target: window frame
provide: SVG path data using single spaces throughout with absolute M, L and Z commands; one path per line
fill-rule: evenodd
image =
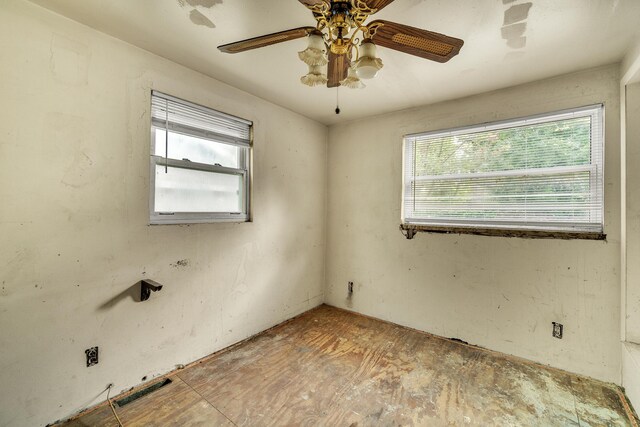
M 249 144 L 239 144 L 233 137 L 216 134 L 203 129 L 191 128 L 174 124 L 169 129 L 156 125 L 152 116 L 150 122 L 149 169 L 150 173 L 149 186 L 149 225 L 195 224 L 226 222 L 240 223 L 252 221 L 251 211 L 252 191 L 253 122 L 204 106 L 154 90 L 151 90 L 151 101 L 154 95 L 197 109 L 205 113 L 214 113 L 218 116 L 227 117 L 232 120 L 246 123 L 249 127 Z M 241 212 L 161 212 L 155 210 L 156 170 L 157 166 L 223 174 L 228 175 L 242 176 L 243 180 L 242 191 L 242 204 L 243 208 Z M 238 168 L 232 168 L 214 164 L 195 162 L 182 159 L 176 159 L 155 155 L 156 129 L 161 129 L 167 131 L 210 141 L 216 144 L 228 144 L 236 147 L 241 150 Z
M 402 153 L 402 176 L 401 229 L 407 238 L 412 238 L 416 232 L 422 231 L 440 233 L 461 233 L 494 236 L 507 236 L 520 237 L 604 240 L 605 208 L 605 113 L 604 102 L 589 105 L 497 121 L 445 129 L 407 134 L 403 136 Z M 519 176 L 524 172 L 528 175 L 542 174 L 551 170 L 567 173 L 581 171 L 590 171 L 590 188 L 595 188 L 591 194 L 601 198 L 602 204 L 592 212 L 600 215 L 600 230 L 583 230 L 562 222 L 532 222 L 528 224 L 516 221 L 484 220 L 408 218 L 405 205 L 407 195 L 412 189 L 413 179 L 408 179 L 407 164 L 409 138 L 469 134 L 474 132 L 516 128 L 522 126 L 546 123 L 561 120 L 560 115 L 587 113 L 582 116 L 591 116 L 591 139 L 590 143 L 591 163 L 587 165 L 561 166 L 545 168 L 496 171 L 473 174 L 460 174 L 459 176 L 473 175 L 473 179 L 486 177 Z M 455 178 L 456 174 L 452 174 L 431 178 L 435 180 L 450 179 Z M 597 150 L 599 150 L 601 163 L 597 162 Z M 599 175 L 602 185 L 597 184 Z M 413 157 L 417 156 L 414 149 Z M 594 118 L 600 122 L 595 122 Z

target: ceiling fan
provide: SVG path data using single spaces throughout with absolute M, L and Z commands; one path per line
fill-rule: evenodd
M 326 83 L 328 87 L 346 86 L 352 88 L 360 88 L 364 86 L 360 79 L 372 79 L 382 67 L 382 62 L 376 55 L 376 45 L 439 62 L 446 62 L 459 53 L 464 41 L 460 39 L 405 25 L 383 20 L 375 20 L 365 25 L 368 16 L 376 13 L 395 0 L 298 0 L 310 10 L 317 22 L 315 27 L 307 26 L 265 35 L 219 46 L 219 50 L 226 53 L 238 53 L 308 36 L 308 48 L 298 54 L 300 59 L 308 65 L 309 73 L 301 78 L 302 83 L 311 86 L 322 85 Z M 363 39 L 357 38 L 360 33 Z

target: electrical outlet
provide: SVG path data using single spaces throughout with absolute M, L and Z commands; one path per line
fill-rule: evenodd
M 554 338 L 562 339 L 563 337 L 563 326 L 561 323 L 553 322 L 552 321 L 553 329 L 552 334 Z
M 354 282 L 350 281 L 348 283 L 348 293 L 349 295 L 353 294 L 353 283 Z
M 98 358 L 98 353 L 99 349 L 97 345 L 86 350 L 85 349 L 86 359 L 86 366 L 89 367 L 98 364 L 99 359 Z

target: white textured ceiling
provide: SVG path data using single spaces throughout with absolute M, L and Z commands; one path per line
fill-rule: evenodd
M 441 64 L 382 48 L 378 52 L 385 65 L 376 79 L 367 82 L 367 88 L 359 90 L 340 89 L 341 115 L 335 116 L 336 89 L 303 86 L 298 78 L 306 73 L 306 67 L 296 56 L 307 45 L 303 39 L 233 55 L 220 53 L 215 46 L 243 39 L 315 23 L 310 11 L 294 0 L 30 0 L 35 3 L 111 35 L 321 122 L 329 124 L 465 96 L 618 61 L 639 36 L 640 0 L 397 0 L 370 19 L 385 19 L 442 33 L 464 39 L 465 43 L 459 55 L 447 63 Z M 518 25 L 505 28 L 505 23 Z

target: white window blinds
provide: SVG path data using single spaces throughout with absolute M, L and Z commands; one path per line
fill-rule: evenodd
M 250 154 L 252 122 L 154 91 L 151 98 L 151 149 L 150 224 L 162 224 L 231 221 L 237 222 L 249 220 L 250 186 Z
M 152 124 L 161 128 L 166 128 L 170 131 L 196 136 L 217 141 L 246 146 L 250 146 L 250 131 L 252 122 L 211 109 L 194 104 L 153 90 L 152 95 Z
M 597 105 L 521 119 L 436 132 L 408 135 L 404 142 L 404 178 L 403 221 L 407 224 L 461 227 L 518 229 L 603 233 L 603 105 Z

